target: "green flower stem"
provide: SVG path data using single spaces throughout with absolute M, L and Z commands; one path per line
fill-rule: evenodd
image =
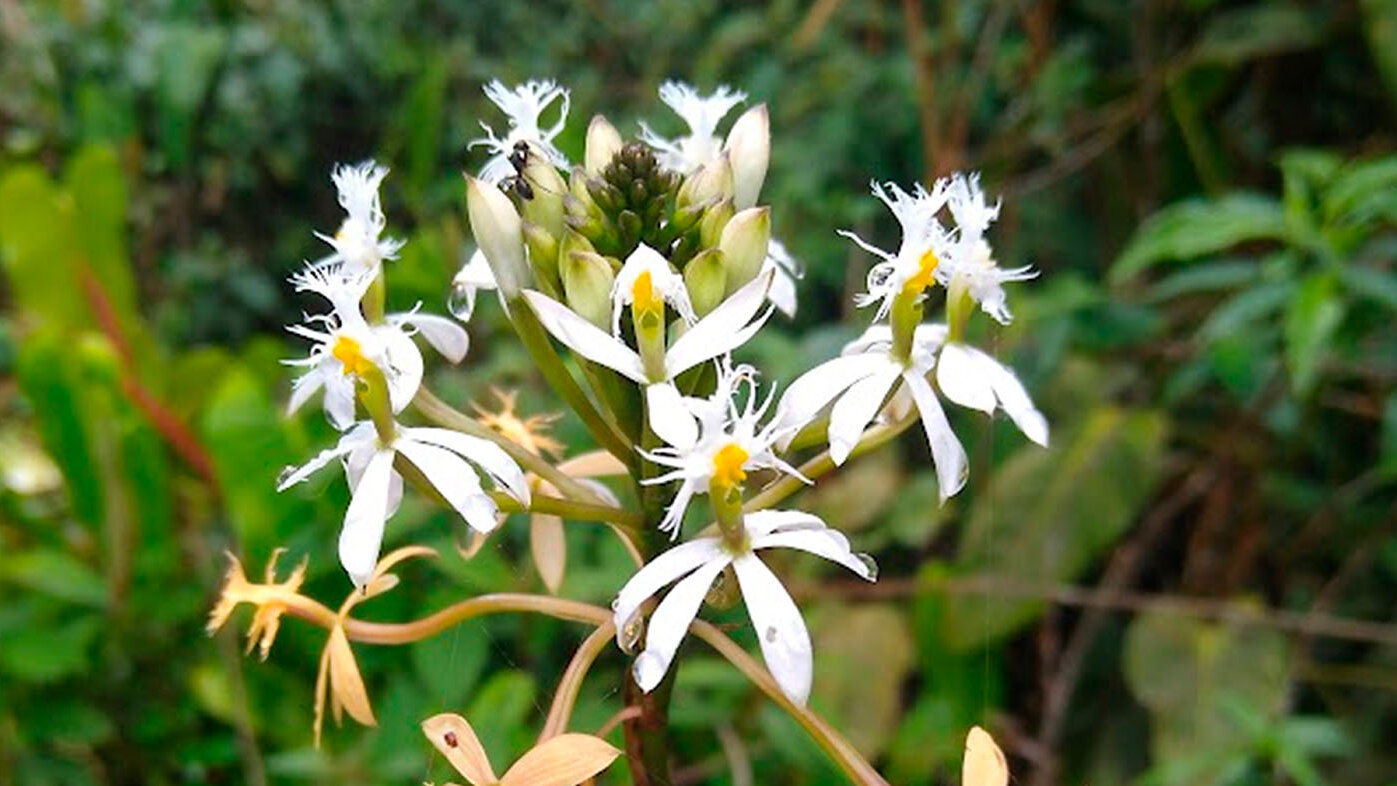
M 635 535 L 644 523 L 641 514 L 605 505 L 592 504 L 532 493 L 530 504 L 525 506 L 504 491 L 493 491 L 489 494 L 501 510 L 508 512 L 527 512 L 551 514 L 572 520 L 605 522 L 616 525 Z
M 384 321 L 386 308 L 386 282 L 382 266 L 380 264 L 379 268 L 361 300 L 361 304 L 365 319 L 371 325 L 380 324 Z
M 393 413 L 388 385 L 383 373 L 375 366 L 370 364 L 368 369 L 359 375 L 359 380 L 356 386 L 358 399 L 373 421 L 379 441 L 382 445 L 391 445 L 396 436 L 396 423 Z
M 795 493 L 805 485 L 797 476 L 787 475 L 770 484 L 743 505 L 744 512 L 752 512 L 769 508 Z M 866 430 L 850 454 L 851 459 L 885 444 L 898 436 L 918 420 L 914 415 L 903 419 Z M 827 449 L 799 466 L 799 473 L 812 481 L 833 469 L 835 465 Z
M 581 643 L 561 678 L 546 720 L 538 739 L 538 745 L 566 731 L 584 679 L 596 659 L 611 641 L 616 632 L 613 621 L 607 621 L 601 625 Z
M 923 314 L 923 306 L 920 300 L 920 294 L 904 291 L 894 297 L 890 315 L 890 324 L 893 342 L 891 352 L 893 358 L 905 364 L 910 360 L 915 330 L 922 322 Z
M 594 503 L 599 505 L 605 502 L 594 490 L 501 434 L 485 426 L 475 419 L 453 408 L 422 385 L 413 401 L 419 412 L 428 420 L 440 426 L 453 429 L 474 437 L 486 439 L 498 445 L 523 468 L 551 484 L 563 494 L 575 500 Z
M 523 344 L 551 387 L 558 393 L 583 422 L 599 445 L 629 466 L 633 466 L 635 461 L 633 445 L 613 426 L 602 418 L 584 392 L 573 378 L 552 346 L 542 326 L 528 304 L 521 298 L 516 298 L 508 305 L 511 320 Z

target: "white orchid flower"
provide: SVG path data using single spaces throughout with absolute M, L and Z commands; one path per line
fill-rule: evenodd
M 621 333 L 620 322 L 623 310 L 628 306 L 635 306 L 638 301 L 647 302 L 661 301 L 675 309 L 686 323 L 692 325 L 697 319 L 682 275 L 676 272 L 661 254 L 649 246 L 642 243 L 629 255 L 614 279 L 611 296 L 612 302 L 612 334 L 619 337 Z
M 772 422 L 761 428 L 759 423 L 771 404 L 772 394 L 758 404 L 755 370 L 748 366 L 740 366 L 735 369 L 725 368 L 721 373 L 715 394 L 705 399 L 686 397 L 681 400 L 682 411 L 671 416 L 690 419 L 688 424 L 666 430 L 680 441 L 643 453 L 650 461 L 672 470 L 641 482 L 648 485 L 682 481 L 659 526 L 673 538 L 678 536 L 689 503 L 695 495 L 708 493 L 711 481 L 717 480 L 722 486 L 731 487 L 743 483 L 749 470 L 776 469 L 803 478 L 795 468 L 775 455 L 771 447 L 784 432 L 781 424 Z M 739 408 L 736 396 L 744 383 L 747 390 L 746 404 Z
M 627 582 L 612 605 L 617 629 L 623 631 L 645 601 L 671 583 L 677 581 L 649 618 L 644 651 L 635 660 L 633 670 L 638 685 L 647 692 L 654 689 L 666 675 L 677 649 L 715 579 L 730 564 L 733 568 L 768 669 L 786 695 L 801 705 L 808 699 L 812 683 L 813 659 L 811 640 L 798 608 L 777 577 L 755 553 L 759 550 L 778 547 L 800 549 L 840 564 L 868 581 L 876 580 L 876 568 L 869 556 L 853 553 L 846 538 L 814 515 L 797 511 L 761 511 L 744 515 L 744 524 L 748 537 L 744 548 L 731 550 L 721 537 L 699 537 L 658 555 Z
M 661 137 L 642 121 L 640 139 L 655 149 L 662 166 L 678 173 L 688 174 L 723 154 L 723 142 L 717 135 L 717 126 L 732 108 L 746 99 L 745 93 L 721 86 L 710 96 L 702 96 L 690 85 L 675 81 L 667 81 L 659 88 L 659 96 L 689 127 L 689 135 L 672 140 Z
M 614 370 L 646 388 L 646 405 L 652 430 L 670 445 L 692 442 L 696 428 L 673 381 L 680 374 L 702 363 L 727 354 L 750 339 L 763 326 L 771 311 L 761 312 L 773 274 L 762 273 L 734 293 L 665 348 L 662 357 L 648 367 L 641 354 L 618 338 L 604 331 L 560 303 L 537 291 L 524 290 L 523 294 L 545 328 L 562 343 L 581 356 Z M 653 292 L 636 292 L 642 301 L 657 299 Z M 647 282 L 643 276 L 637 276 L 636 283 Z M 654 308 L 654 303 L 642 303 L 647 308 Z
M 946 180 L 937 180 L 930 192 L 918 183 L 910 194 L 894 183 L 880 184 L 873 181 L 871 188 L 872 194 L 886 204 L 900 224 L 902 237 L 898 252 L 893 254 L 871 245 L 852 232 L 845 230 L 838 232 L 865 250 L 885 260 L 872 268 L 867 277 L 867 291 L 856 296 L 855 303 L 861 307 L 878 304 L 875 321 L 882 321 L 890 312 L 894 298 L 905 292 L 920 297 L 926 289 L 936 283 L 935 272 L 950 245 L 950 236 L 936 216 L 946 204 Z
M 778 407 L 778 421 L 789 430 L 811 422 L 831 402 L 828 433 L 830 455 L 836 464 L 843 464 L 858 443 L 864 430 L 883 408 L 890 393 L 896 393 L 895 402 L 904 405 L 907 394 L 920 417 L 933 458 L 942 501 L 957 493 L 964 485 L 968 469 L 966 453 L 950 426 L 927 375 L 935 366 L 938 385 L 949 400 L 990 414 L 1001 407 L 1028 439 L 1045 446 L 1048 440 L 1048 425 L 1013 372 L 984 353 L 958 342 L 948 342 L 946 325 L 926 324 L 916 327 L 909 360 L 906 364 L 893 357 L 891 328 L 876 324 L 844 349 L 843 354 L 806 372 L 788 388 Z
M 402 495 L 403 479 L 393 465 L 398 456 L 412 464 L 440 495 L 477 531 L 488 532 L 497 526 L 495 502 L 482 487 L 473 463 L 527 507 L 531 496 L 525 476 L 513 459 L 494 443 L 447 429 L 396 427 L 393 441 L 384 445 L 370 420 L 354 424 L 332 449 L 325 450 L 300 467 L 291 469 L 278 480 L 278 492 L 300 483 L 333 460 L 341 458 L 352 493 L 339 540 L 339 556 L 347 573 L 358 587 L 371 577 L 380 552 L 386 520 L 397 511 Z
M 410 336 L 419 334 L 451 363 L 460 363 L 469 348 L 469 336 L 459 325 L 444 317 L 414 311 L 387 315 L 383 324 L 369 326 L 360 312 L 359 303 L 375 274 L 368 272 L 349 274 L 332 268 L 310 266 L 289 278 L 296 291 L 309 291 L 324 297 L 332 306 L 330 314 L 306 316 L 306 324 L 291 326 L 287 330 L 315 342 L 307 358 L 284 361 L 288 365 L 308 367 L 308 371 L 294 380 L 287 414 L 292 414 L 320 389 L 325 388 L 324 409 L 336 427 L 342 429 L 353 423 L 355 411 L 355 377 L 367 371 L 367 363 L 378 368 L 387 380 L 393 412 L 400 412 L 416 394 L 423 375 L 423 358 Z
M 420 351 L 402 326 L 393 324 L 369 325 L 359 311 L 359 301 L 375 274 L 367 271 L 346 278 L 333 270 L 311 266 L 290 278 L 297 291 L 313 291 L 330 301 L 333 310 L 328 314 L 307 316 L 304 324 L 289 326 L 287 330 L 314 342 L 307 357 L 282 361 L 288 365 L 309 369 L 294 380 L 287 412 L 292 415 L 322 387 L 325 392 L 323 406 L 332 423 L 342 431 L 355 420 L 355 379 L 377 368 L 385 377 L 393 412 L 401 412 L 417 393 L 423 374 L 423 361 Z
M 935 272 L 936 279 L 948 289 L 948 298 L 964 292 L 978 304 L 984 312 L 1002 324 L 1009 324 L 1012 318 L 1007 306 L 1003 283 L 1033 279 L 1039 274 L 1029 266 L 1005 269 L 998 266 L 993 257 L 993 250 L 983 236 L 989 226 L 998 216 L 1000 204 L 989 206 L 979 185 L 978 175 L 965 176 L 958 173 L 952 178 L 946 191 L 947 206 L 956 222 L 957 230 L 954 243 Z
M 396 258 L 404 243 L 400 240 L 381 237 L 386 225 L 386 220 L 380 204 L 379 187 L 390 170 L 369 160 L 353 166 L 337 165 L 332 172 L 332 180 L 338 191 L 338 201 L 347 214 L 338 231 L 332 236 L 316 232 L 316 236 L 332 246 L 333 253 L 315 262 L 315 267 L 342 267 L 346 275 L 376 270 L 383 260 Z
M 506 114 L 509 125 L 506 135 L 498 138 L 492 128 L 483 121 L 479 123 L 487 135 L 471 141 L 468 147 L 485 146 L 492 155 L 481 170 L 480 178 L 491 183 L 498 183 L 515 172 L 508 158 L 517 142 L 525 141 L 543 152 L 555 167 L 567 171 L 570 167 L 566 158 L 553 142 L 565 125 L 570 105 L 569 91 L 559 86 L 552 80 L 532 80 L 511 89 L 498 80 L 493 80 L 484 87 L 485 95 Z M 560 100 L 558 120 L 545 130 L 540 126 L 541 116 L 552 105 Z

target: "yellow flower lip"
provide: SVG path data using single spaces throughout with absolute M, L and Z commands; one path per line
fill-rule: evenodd
M 735 442 L 726 445 L 715 454 L 713 460 L 713 479 L 718 483 L 729 487 L 737 485 L 746 479 L 746 473 L 742 467 L 749 458 L 749 453 Z
M 633 308 L 638 314 L 663 313 L 663 300 L 654 287 L 652 273 L 647 269 L 639 274 L 632 285 Z
M 939 264 L 939 260 L 934 251 L 929 249 L 921 255 L 918 261 L 918 271 L 908 278 L 903 287 L 903 292 L 910 295 L 919 295 L 935 283 L 934 274 Z
M 359 341 L 346 335 L 340 335 L 336 340 L 331 350 L 331 355 L 341 362 L 345 375 L 364 375 L 373 367 L 373 363 L 363 354 L 362 347 Z

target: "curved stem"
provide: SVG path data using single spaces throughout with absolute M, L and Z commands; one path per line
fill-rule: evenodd
M 576 703 L 584 678 L 600 653 L 611 641 L 616 632 L 613 621 L 608 621 L 597 628 L 582 642 L 565 671 L 555 692 L 553 702 L 543 728 L 538 739 L 538 745 L 565 731 Z
M 743 504 L 744 512 L 752 512 L 769 508 L 793 494 L 806 485 L 798 476 L 787 475 L 772 483 Z M 864 432 L 859 442 L 850 453 L 850 458 L 860 455 L 885 444 L 898 436 L 918 420 L 917 416 L 910 416 L 901 420 L 877 426 Z M 835 465 L 827 449 L 799 466 L 799 474 L 812 481 L 831 470 Z
M 642 525 L 642 518 L 640 514 L 607 505 L 600 505 L 583 502 L 578 502 L 535 493 L 531 495 L 531 503 L 526 507 L 507 493 L 499 491 L 488 492 L 501 510 L 508 512 L 531 512 L 551 514 L 572 520 L 605 522 L 614 524 L 632 533 L 636 532 Z
M 853 782 L 867 786 L 888 786 L 887 782 L 856 749 L 823 719 L 807 707 L 796 703 L 786 696 L 769 672 L 748 653 L 712 624 L 695 619 L 689 630 L 704 640 L 735 667 L 774 702 L 795 719 Z
M 612 622 L 612 612 L 599 606 L 541 595 L 500 593 L 480 596 L 459 602 L 425 618 L 405 623 L 380 623 L 340 617 L 324 605 L 300 595 L 290 595 L 282 599 L 286 612 L 328 629 L 340 624 L 350 640 L 371 644 L 402 644 L 417 641 L 436 634 L 458 623 L 477 617 L 512 611 L 541 613 L 558 619 L 587 623 L 606 629 Z M 842 735 L 811 710 L 790 700 L 765 668 L 728 636 L 707 621 L 694 620 L 688 629 L 709 644 L 782 709 L 792 716 L 854 782 L 866 786 L 887 786 L 886 782 Z M 600 636 L 594 632 L 583 644 L 584 649 L 594 645 L 599 650 L 612 635 Z
M 472 436 L 489 440 L 500 446 L 522 467 L 550 483 L 561 492 L 574 499 L 599 503 L 605 503 L 594 491 L 535 454 L 469 416 L 455 409 L 422 385 L 413 401 L 418 410 L 430 421 L 440 426 L 451 428 Z

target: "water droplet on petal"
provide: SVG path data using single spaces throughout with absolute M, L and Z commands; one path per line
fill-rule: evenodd
M 644 631 L 644 620 L 640 614 L 636 612 L 617 633 L 617 640 L 618 646 L 624 654 L 631 655 L 635 653 Z
M 447 300 L 447 307 L 450 313 L 459 320 L 467 321 L 471 318 L 475 306 L 476 288 L 466 284 L 457 283 L 452 287 Z
M 879 573 L 879 568 L 875 560 L 870 554 L 864 553 L 858 553 L 853 556 L 864 566 L 865 572 L 864 578 L 871 582 L 877 580 Z
M 286 465 L 278 473 L 276 479 L 276 486 L 279 488 L 285 484 L 295 472 L 298 468 L 293 465 Z
M 663 679 L 668 668 L 668 662 L 655 652 L 647 650 L 639 655 L 633 665 L 633 674 L 638 685 L 647 692 L 654 689 Z

